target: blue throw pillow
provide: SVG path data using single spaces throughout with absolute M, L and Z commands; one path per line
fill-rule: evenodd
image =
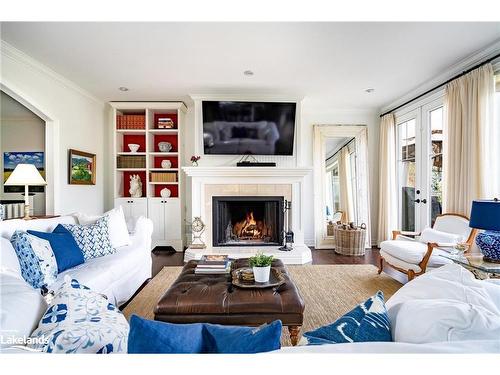
M 11 242 L 18 258 L 21 270 L 21 275 L 30 285 L 37 289 L 44 286 L 48 287 L 56 281 L 58 271 L 56 259 L 50 244 L 48 241 L 19 230 L 16 230 L 11 238 Z
M 98 220 L 93 224 L 86 225 L 68 224 L 58 225 L 54 230 L 54 232 L 69 231 L 73 236 L 76 242 L 82 251 L 85 260 L 113 254 L 115 251 L 111 244 L 108 225 L 109 219 L 107 215 Z
M 303 334 L 300 345 L 315 345 L 341 343 L 364 342 L 369 342 L 373 341 L 386 342 L 392 341 L 390 323 L 384 301 L 383 292 L 379 290 L 377 293 L 331 324 Z
M 128 342 L 128 353 L 137 354 L 171 354 L 192 353 L 253 353 L 266 352 L 279 349 L 282 325 L 280 320 L 258 327 L 225 326 L 205 323 L 183 324 L 177 324 L 148 320 L 132 315 L 130 322 L 130 328 Z
M 49 241 L 50 244 L 55 256 L 59 273 L 83 263 L 84 263 L 84 259 L 82 251 L 75 241 L 71 233 L 59 224 L 57 228 L 62 227 L 61 231 L 50 233 L 28 230 L 27 232 L 30 234 Z

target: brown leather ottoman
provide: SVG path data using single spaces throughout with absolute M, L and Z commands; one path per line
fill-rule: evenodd
M 174 323 L 208 323 L 230 325 L 256 326 L 279 319 L 288 328 L 292 345 L 297 345 L 298 337 L 303 321 L 304 303 L 296 287 L 290 278 L 281 260 L 274 260 L 272 266 L 280 268 L 286 279 L 286 283 L 277 288 L 257 289 L 242 289 L 232 285 L 230 275 L 195 275 L 194 272 L 197 262 L 193 261 L 188 262 L 177 279 L 159 301 L 154 311 L 156 320 Z M 233 262 L 233 269 L 248 266 L 248 259 L 238 259 Z

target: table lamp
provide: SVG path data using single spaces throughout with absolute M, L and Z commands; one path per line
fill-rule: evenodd
M 29 186 L 39 185 L 46 185 L 45 181 L 39 172 L 33 164 L 18 164 L 12 173 L 4 184 L 6 186 L 14 186 L 25 185 L 25 195 L 24 220 L 28 220 L 32 219 L 29 215 L 30 206 L 29 205 Z
M 500 263 L 500 201 L 496 198 L 492 200 L 476 200 L 472 202 L 471 217 L 469 224 L 470 227 L 478 229 L 484 229 L 485 231 L 476 235 L 476 243 L 483 255 L 483 259 L 491 262 Z

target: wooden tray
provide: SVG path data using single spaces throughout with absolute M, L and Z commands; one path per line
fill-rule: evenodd
M 241 280 L 241 272 L 250 268 L 246 267 L 244 268 L 240 268 L 232 271 L 232 284 L 238 287 L 252 289 L 259 289 L 266 288 L 277 287 L 285 283 L 286 281 L 283 275 L 277 268 L 271 267 L 270 276 L 269 281 L 265 283 L 259 283 L 254 281 L 250 282 Z

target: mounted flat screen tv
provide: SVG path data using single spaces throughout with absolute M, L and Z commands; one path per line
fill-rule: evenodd
M 296 108 L 296 103 L 268 102 L 207 101 L 202 101 L 204 153 L 218 155 L 293 155 Z

